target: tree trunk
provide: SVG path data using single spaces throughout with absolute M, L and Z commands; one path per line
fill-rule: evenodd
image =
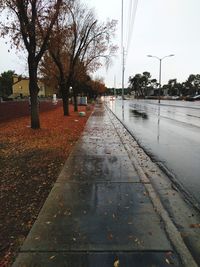
M 28 62 L 29 66 L 29 88 L 31 100 L 31 128 L 34 129 L 38 129 L 40 128 L 39 111 L 38 94 L 39 90 L 37 82 L 37 63 L 29 56 Z
M 69 116 L 69 98 L 67 97 L 65 93 L 62 94 L 63 106 L 63 112 L 64 116 Z
M 60 85 L 61 92 L 62 94 L 63 108 L 63 112 L 64 116 L 69 116 L 69 97 L 68 88 L 67 90 L 66 86 L 64 82 L 61 82 Z
M 39 112 L 39 107 L 38 96 L 36 92 L 35 94 L 31 94 L 31 128 L 34 129 L 39 129 L 40 127 Z
M 73 92 L 74 104 L 74 112 L 77 112 L 78 111 L 78 107 L 77 98 L 76 89 L 73 88 Z

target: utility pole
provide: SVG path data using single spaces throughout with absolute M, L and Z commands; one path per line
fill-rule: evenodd
M 116 75 L 114 75 L 114 95 L 116 98 Z
M 122 97 L 124 100 L 124 80 L 125 66 L 125 51 L 123 46 L 122 59 Z
M 121 43 L 122 59 L 122 117 L 124 120 L 124 80 L 125 64 L 125 59 L 124 46 L 123 41 L 124 29 L 123 31 L 124 24 L 123 19 L 124 21 L 124 4 L 123 0 L 122 1 L 122 5 L 121 12 L 122 10 L 121 17 Z
M 159 69 L 159 93 L 158 102 L 160 105 L 161 91 L 161 72 L 162 64 L 162 60 L 160 57 L 159 62 L 160 60 Z

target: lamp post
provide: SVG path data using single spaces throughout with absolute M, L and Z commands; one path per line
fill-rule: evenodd
M 161 86 L 161 76 L 162 64 L 162 60 L 165 58 L 174 56 L 174 54 L 170 54 L 170 55 L 165 56 L 161 58 L 160 58 L 156 56 L 151 55 L 147 55 L 147 57 L 150 57 L 155 58 L 159 60 L 159 91 L 158 102 L 160 105 L 160 100 Z

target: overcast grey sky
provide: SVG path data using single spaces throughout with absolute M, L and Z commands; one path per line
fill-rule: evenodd
M 177 78 L 179 82 L 184 82 L 191 73 L 195 74 L 200 73 L 200 36 L 199 32 L 200 20 L 199 12 L 200 8 L 200 0 L 138 0 L 138 4 L 130 47 L 126 57 L 125 82 L 127 86 L 128 77 L 144 71 L 148 71 L 152 74 L 152 78 L 158 78 L 159 70 L 159 61 L 154 58 L 148 58 L 147 55 L 149 54 L 161 57 L 171 54 L 175 54 L 175 56 L 163 60 L 162 67 L 162 83 L 166 83 L 170 78 Z M 89 7 L 94 7 L 97 15 L 100 20 L 104 21 L 108 18 L 118 20 L 118 27 L 116 41 L 120 48 L 121 24 L 121 0 L 81 0 L 88 3 Z M 12 69 L 19 73 L 26 73 L 24 61 L 18 57 L 14 51 L 8 52 L 9 47 L 0 39 L 0 72 L 5 70 Z M 121 88 L 121 52 L 119 48 L 118 54 L 114 60 L 111 68 L 107 72 L 104 68 L 100 70 L 95 74 L 104 77 L 105 82 L 108 87 L 113 87 L 114 83 L 114 76 L 116 76 L 116 86 Z M 126 38 L 128 31 L 128 26 L 127 22 L 129 18 L 129 13 L 128 9 L 130 0 L 124 0 L 124 46 L 127 46 Z
M 200 0 L 138 0 L 138 6 L 133 31 L 130 48 L 126 59 L 125 82 L 126 84 L 129 76 L 145 71 L 149 71 L 153 77 L 158 79 L 159 69 L 159 61 L 154 58 L 149 58 L 145 55 L 149 54 L 161 57 L 171 54 L 175 54 L 174 57 L 167 58 L 162 61 L 162 84 L 172 78 L 176 78 L 181 82 L 185 81 L 191 72 L 195 74 L 200 73 L 200 36 L 199 32 L 200 22 L 200 17 L 199 13 L 200 7 Z M 88 0 L 90 6 L 95 6 L 100 19 L 106 19 L 107 17 L 119 20 L 118 38 L 120 46 L 121 22 L 121 0 Z M 108 72 L 101 71 L 102 76 L 104 76 L 107 86 L 113 86 L 114 82 L 114 77 L 116 74 L 116 79 L 117 87 L 120 87 L 121 81 L 121 56 L 119 50 L 119 57 L 115 60 L 112 68 Z M 129 16 L 128 6 L 130 0 L 124 0 L 124 37 L 127 33 L 127 20 Z M 126 47 L 126 40 L 123 45 Z

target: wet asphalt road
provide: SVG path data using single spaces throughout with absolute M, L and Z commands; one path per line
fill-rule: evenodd
M 174 176 L 176 181 L 185 191 L 192 201 L 200 207 L 200 102 L 167 101 L 161 101 L 160 107 L 156 101 L 152 100 L 124 100 L 124 117 L 122 111 L 122 102 L 119 98 L 115 101 L 109 101 L 108 104 L 114 113 L 121 119 L 137 140 L 151 157 Z

